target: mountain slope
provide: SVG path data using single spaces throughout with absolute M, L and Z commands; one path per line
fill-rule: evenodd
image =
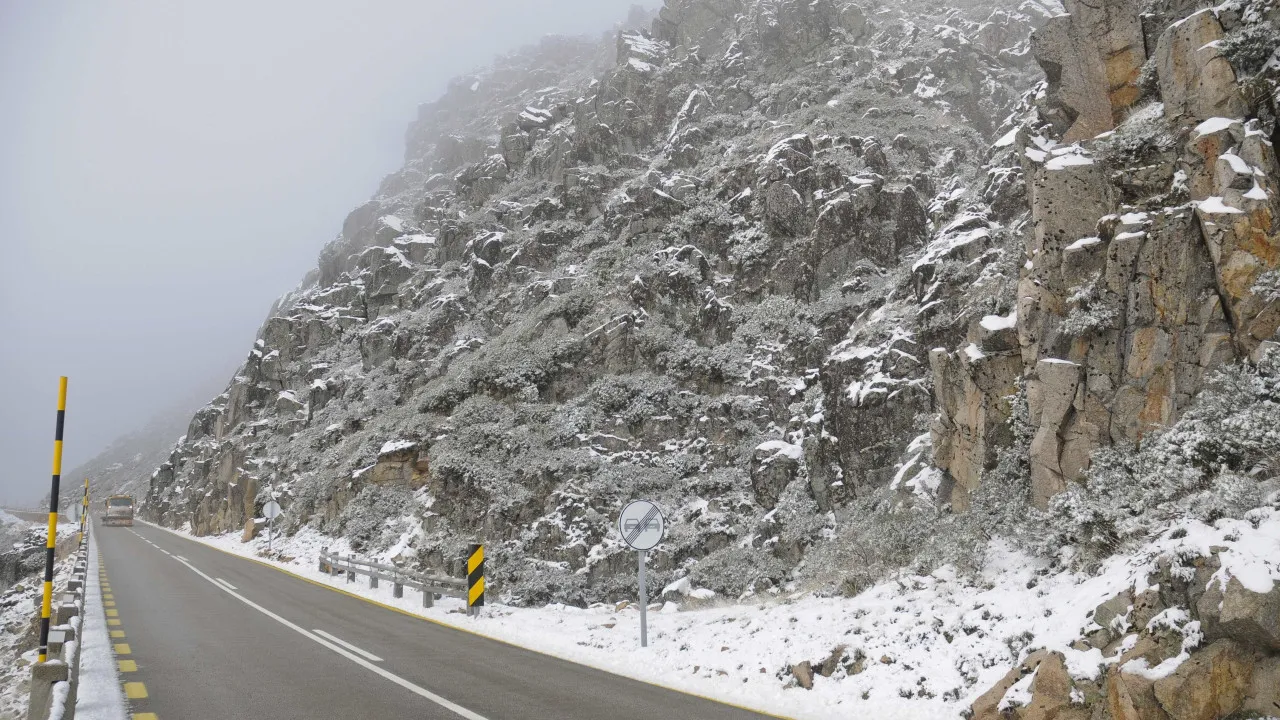
M 955 280 L 989 286 L 987 298 L 920 299 L 911 263 L 937 228 L 989 228 L 991 258 L 1017 237 L 983 206 L 984 158 L 997 118 L 1010 113 L 1034 75 L 1026 32 L 1049 11 L 939 10 L 938 26 L 912 23 L 910 6 L 888 8 L 875 19 L 849 3 L 743 3 L 732 16 L 704 3 L 670 4 L 655 22 L 656 36 L 624 31 L 612 45 L 553 39 L 456 83 L 410 127 L 405 168 L 386 179 L 376 199 L 354 211 L 310 278 L 281 302 L 229 391 L 196 416 L 189 435 L 153 480 L 149 511 L 172 524 L 190 520 L 198 533 L 241 529 L 269 483 L 287 499 L 291 528 L 311 523 L 366 550 L 410 546 L 412 562 L 444 565 L 475 537 L 498 547 L 495 576 L 520 600 L 599 598 L 628 580 L 614 572 L 630 561 L 609 530 L 617 505 L 638 494 L 651 494 L 673 513 L 675 534 L 654 562 L 667 575 L 707 556 L 751 568 L 723 592 L 779 582 L 831 523 L 831 512 L 859 493 L 887 482 L 930 407 L 925 348 L 959 341 L 966 316 L 1004 310 L 1017 266 L 1007 257 L 990 270 L 956 269 Z
M 196 414 L 185 437 L 150 479 L 144 513 L 200 535 L 253 531 L 261 504 L 274 494 L 285 507 L 284 531 L 318 533 L 336 546 L 419 567 L 454 569 L 470 541 L 488 544 L 494 593 L 510 604 L 589 603 L 630 597 L 634 559 L 612 530 L 624 502 L 647 496 L 667 509 L 671 532 L 651 560 L 657 578 L 741 600 L 800 589 L 854 595 L 897 571 L 951 567 L 979 578 L 996 535 L 1079 573 L 1163 532 L 1170 521 L 1211 523 L 1275 504 L 1275 334 L 1280 322 L 1276 217 L 1277 7 L 1267 1 L 1035 4 L 891 2 L 871 8 L 843 0 L 669 0 L 651 22 L 637 14 L 608 42 L 553 38 L 457 81 L 409 127 L 405 164 L 353 213 L 297 289 L 280 300 L 228 390 Z M 1135 612 L 1150 583 L 1199 582 L 1158 597 L 1169 624 L 1100 626 L 1078 639 L 1109 658 L 1107 672 L 1034 683 L 1038 666 L 1022 664 L 985 714 L 1054 699 L 1057 716 L 1198 717 L 1153 670 L 1167 660 L 1193 684 L 1195 667 L 1227 653 L 1235 667 L 1270 668 L 1275 650 L 1254 611 L 1280 595 L 1265 582 L 1243 583 L 1239 622 L 1222 620 L 1205 593 L 1231 594 L 1233 571 L 1212 552 L 1188 551 L 1201 568 L 1138 578 L 1116 614 Z M 1022 643 L 1005 658 L 1020 665 L 1034 648 Z

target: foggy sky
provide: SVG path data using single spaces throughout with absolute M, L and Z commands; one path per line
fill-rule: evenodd
M 405 129 L 419 103 L 436 99 L 449 79 L 546 34 L 598 34 L 624 18 L 630 4 L 654 6 L 657 0 L 442 0 L 259 2 L 224 0 L 179 3 L 112 0 L 0 1 L 0 418 L 0 502 L 31 504 L 48 491 L 58 375 L 70 376 L 64 473 L 90 458 L 116 438 L 180 402 L 194 409 L 221 389 L 243 358 L 275 298 L 292 288 L 315 263 L 319 249 L 336 235 L 346 214 L 373 194 L 381 178 L 401 165 Z

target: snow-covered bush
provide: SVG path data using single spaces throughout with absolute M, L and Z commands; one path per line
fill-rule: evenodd
M 1245 23 L 1229 32 L 1223 40 L 1221 49 L 1223 54 L 1228 60 L 1238 75 L 1251 75 L 1262 69 L 1268 61 L 1280 48 L 1280 38 L 1275 31 L 1275 27 L 1267 23 Z
M 1169 120 L 1164 116 L 1163 103 L 1152 102 L 1133 111 L 1123 123 L 1096 143 L 1095 155 L 1109 166 L 1126 167 L 1134 163 L 1145 162 L 1157 154 L 1171 150 L 1176 145 L 1177 135 Z
M 345 535 L 349 540 L 352 548 L 358 552 L 377 551 L 393 541 L 396 534 L 391 527 L 391 521 L 402 516 L 410 506 L 412 494 L 400 488 L 367 486 L 350 501 L 335 521 L 335 527 L 328 529 L 331 533 Z
M 1061 326 L 1060 331 L 1064 336 L 1081 337 L 1114 327 L 1118 317 L 1118 311 L 1114 305 L 1105 301 L 1101 289 L 1101 273 L 1099 272 L 1088 282 L 1073 289 L 1067 300 L 1069 308 L 1068 314 Z
M 1280 299 L 1280 271 L 1276 270 L 1268 270 L 1259 275 L 1251 288 L 1251 292 L 1261 300 L 1265 302 L 1274 302 Z

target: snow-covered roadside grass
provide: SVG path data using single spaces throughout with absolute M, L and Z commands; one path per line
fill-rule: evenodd
M 76 704 L 76 717 L 80 720 L 124 720 L 128 717 L 120 679 L 108 632 L 98 573 L 99 565 L 96 532 L 91 531 L 89 535 L 90 542 L 85 610 L 83 629 L 83 646 Z
M 1033 648 L 1063 651 L 1072 675 L 1095 678 L 1107 662 L 1099 650 L 1078 651 L 1068 646 L 1093 626 L 1089 615 L 1099 604 L 1135 584 L 1142 588 L 1161 557 L 1179 559 L 1209 554 L 1210 546 L 1221 546 L 1222 574 L 1236 576 L 1253 589 L 1280 580 L 1280 511 L 1268 507 L 1251 511 L 1245 520 L 1226 519 L 1209 525 L 1189 520 L 1174 524 L 1132 552 L 1111 558 L 1093 575 L 1053 569 L 1000 541 L 991 544 L 982 578 L 971 583 L 944 569 L 927 576 L 902 575 L 852 598 L 818 596 L 803 591 L 758 602 L 681 611 L 673 602 L 650 614 L 650 648 L 638 647 L 638 612 L 602 604 L 585 609 L 556 605 L 533 609 L 490 604 L 480 618 L 466 618 L 459 600 L 445 600 L 426 611 L 417 592 L 406 590 L 404 599 L 393 599 L 390 587 L 368 588 L 366 579 L 353 583 L 318 572 L 316 556 L 321 546 L 345 552 L 343 544 L 309 530 L 274 543 L 289 561 L 264 559 L 265 537 L 241 544 L 238 534 L 193 539 L 437 621 L 615 673 L 797 719 L 855 716 L 930 720 L 955 718 Z M 805 660 L 816 666 L 811 691 L 798 687 L 788 668 Z M 832 657 L 829 678 L 817 674 L 817 666 Z

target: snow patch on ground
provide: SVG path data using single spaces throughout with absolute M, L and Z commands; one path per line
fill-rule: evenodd
M 994 332 L 1005 329 L 1015 328 L 1017 323 L 1017 312 L 1016 309 L 1008 315 L 1004 316 L 988 315 L 983 317 L 980 322 L 982 328 L 990 332 Z
M 379 450 L 379 456 L 385 455 L 415 448 L 417 444 L 416 442 L 407 440 L 392 440 L 384 443 Z
M 1201 211 L 1207 214 L 1242 214 L 1243 211 L 1226 205 L 1222 196 L 1211 196 L 1202 201 L 1198 201 L 1194 203 Z

